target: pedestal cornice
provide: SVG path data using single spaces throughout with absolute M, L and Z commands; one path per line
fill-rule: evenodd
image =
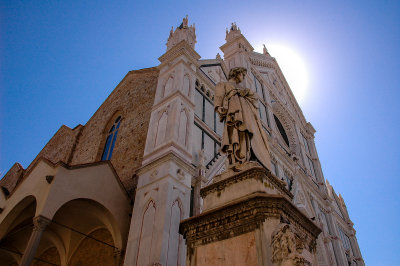
M 289 199 L 293 199 L 293 195 L 288 190 L 285 186 L 284 182 L 280 180 L 275 176 L 268 170 L 260 166 L 261 167 L 252 168 L 242 171 L 237 174 L 227 178 L 224 178 L 223 174 L 215 176 L 213 180 L 221 180 L 214 183 L 202 189 L 200 193 L 203 198 L 209 194 L 215 192 L 221 192 L 227 187 L 235 183 L 237 183 L 247 179 L 255 179 L 261 182 L 265 180 L 269 181 L 278 191 L 284 195 L 286 195 Z
M 315 240 L 321 231 L 312 221 L 303 214 L 284 197 L 279 195 L 269 195 L 265 193 L 257 192 L 229 204 L 203 213 L 197 216 L 182 221 L 180 225 L 179 231 L 185 238 L 189 247 L 192 248 L 196 246 L 203 245 L 213 242 L 219 241 L 253 231 L 261 226 L 264 221 L 268 218 L 276 218 L 286 220 L 296 228 L 305 237 L 312 248 L 315 248 Z

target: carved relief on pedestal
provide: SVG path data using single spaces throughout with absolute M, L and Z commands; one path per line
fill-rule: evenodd
M 272 262 L 278 265 L 287 266 L 297 265 L 301 266 L 310 264 L 309 262 L 303 258 L 300 254 L 302 250 L 303 245 L 302 241 L 297 238 L 291 229 L 289 224 L 280 224 L 278 228 L 273 232 L 272 237 L 271 243 L 272 249 Z

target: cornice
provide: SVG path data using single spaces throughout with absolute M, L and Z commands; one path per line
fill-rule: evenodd
M 113 176 L 118 184 L 120 186 L 121 190 L 125 192 L 125 196 L 129 199 L 132 199 L 122 182 L 113 165 L 110 160 L 101 161 L 97 161 L 88 163 L 72 165 L 68 164 L 63 161 L 60 160 L 56 163 L 54 163 L 45 157 L 43 156 L 38 157 L 38 158 L 30 169 L 30 170 L 26 172 L 22 179 L 18 182 L 14 189 L 11 193 L 9 197 L 11 197 L 13 194 L 18 188 L 29 176 L 32 171 L 42 162 L 46 164 L 55 170 L 58 166 L 67 170 L 74 170 L 84 168 L 95 167 L 101 165 L 108 165 L 108 166 L 113 174 Z
M 187 241 L 189 248 L 227 239 L 235 236 L 254 231 L 255 229 L 260 228 L 263 222 L 268 218 L 283 219 L 288 221 L 309 241 L 306 241 L 315 245 L 315 241 L 322 230 L 316 225 L 283 196 L 277 195 L 269 195 L 265 193 L 257 192 L 240 199 L 228 205 L 205 212 L 199 215 L 182 221 L 180 225 L 179 231 Z
M 159 67 L 164 66 L 162 65 L 166 64 L 175 58 L 181 55 L 186 55 L 189 60 L 195 65 L 198 67 L 198 60 L 202 57 L 184 40 L 183 40 L 177 44 L 161 56 L 160 55 L 159 60 L 161 63 Z
M 244 41 L 247 46 L 251 49 L 252 52 L 255 49 L 252 46 L 245 37 L 241 34 L 239 35 L 228 42 L 227 42 L 221 46 L 220 45 L 220 50 L 224 52 L 224 48 L 225 49 L 231 46 L 232 45 L 234 45 L 234 43 L 240 40 L 240 39 Z
M 206 197 L 209 194 L 215 192 L 221 192 L 227 187 L 235 183 L 237 183 L 247 179 L 255 179 L 263 182 L 265 179 L 272 183 L 277 190 L 281 193 L 287 196 L 288 198 L 293 199 L 293 195 L 287 190 L 283 182 L 275 176 L 268 170 L 260 166 L 261 167 L 257 167 L 242 171 L 237 174 L 233 176 L 214 183 L 208 186 L 201 189 L 200 194 L 202 198 Z M 216 178 L 214 176 L 214 181 Z
M 184 169 L 192 175 L 196 175 L 196 169 L 190 164 L 175 152 L 170 150 L 167 153 L 152 161 L 144 165 L 137 170 L 137 174 L 140 175 L 151 169 L 160 165 L 166 162 L 171 161 L 175 162 L 176 164 Z M 149 154 L 150 157 L 153 154 Z
M 173 102 L 174 98 L 179 99 L 183 99 L 185 103 L 189 105 L 193 110 L 195 107 L 194 103 L 187 97 L 189 96 L 184 95 L 180 90 L 176 90 L 171 94 L 166 97 L 162 98 L 160 101 L 153 105 L 152 109 L 151 111 L 153 112 L 158 110 L 161 106 L 171 104 L 169 103 Z M 181 98 L 178 97 L 181 96 Z

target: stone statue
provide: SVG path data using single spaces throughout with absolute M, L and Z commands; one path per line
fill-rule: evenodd
M 258 109 L 258 97 L 249 88 L 244 88 L 239 85 L 243 80 L 247 72 L 245 68 L 237 67 L 230 70 L 228 82 L 219 82 L 216 87 L 214 102 L 214 106 L 216 111 L 219 115 L 221 122 L 225 122 L 222 139 L 221 147 L 221 151 L 227 154 L 229 167 L 234 169 L 237 169 L 245 163 L 251 160 L 257 160 L 265 167 L 270 170 L 271 169 L 268 143 L 266 133 L 263 128 L 260 119 Z
M 273 232 L 271 241 L 272 251 L 272 262 L 282 266 L 305 266 L 305 260 L 299 253 L 296 246 L 296 241 L 295 236 L 288 224 L 280 224 L 277 229 Z

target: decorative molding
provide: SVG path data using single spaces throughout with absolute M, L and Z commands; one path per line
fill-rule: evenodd
M 192 249 L 196 246 L 203 245 L 222 240 L 253 231 L 261 226 L 264 221 L 268 218 L 282 219 L 289 222 L 303 238 L 308 245 L 309 249 L 314 249 L 316 244 L 316 239 L 321 231 L 314 223 L 303 214 L 284 197 L 279 195 L 269 195 L 264 193 L 257 192 L 230 204 L 203 213 L 197 216 L 181 221 L 179 232 L 183 235 L 187 242 L 188 247 Z
M 44 231 L 48 224 L 50 224 L 51 220 L 43 216 L 40 215 L 33 218 L 33 231 Z
M 182 157 L 175 152 L 170 150 L 167 153 L 154 160 L 152 160 L 147 164 L 143 165 L 142 167 L 138 169 L 137 174 L 140 175 L 146 172 L 147 171 L 159 166 L 164 163 L 169 161 L 173 161 L 175 163 L 181 168 L 185 170 L 192 175 L 196 175 L 196 168 L 191 165 L 187 163 L 185 159 L 181 158 Z M 151 154 L 147 155 L 150 156 Z
M 47 175 L 45 178 L 48 184 L 51 184 L 54 179 L 54 176 L 50 175 Z
M 181 55 L 185 55 L 194 65 L 198 67 L 198 60 L 200 59 L 200 55 L 184 40 L 183 40 L 177 44 L 169 50 L 166 53 L 159 57 L 159 60 L 161 63 L 159 67 L 163 66 L 177 57 Z
M 209 194 L 213 192 L 219 192 L 223 191 L 226 187 L 231 185 L 242 181 L 248 179 L 256 179 L 263 183 L 266 180 L 272 183 L 273 187 L 277 189 L 281 194 L 285 195 L 291 199 L 293 199 L 293 195 L 287 189 L 285 185 L 286 183 L 281 181 L 268 170 L 260 166 L 259 167 L 248 169 L 250 170 L 245 170 L 233 176 L 214 183 L 200 190 L 200 194 L 203 198 Z M 214 180 L 218 180 L 221 175 L 214 177 Z

